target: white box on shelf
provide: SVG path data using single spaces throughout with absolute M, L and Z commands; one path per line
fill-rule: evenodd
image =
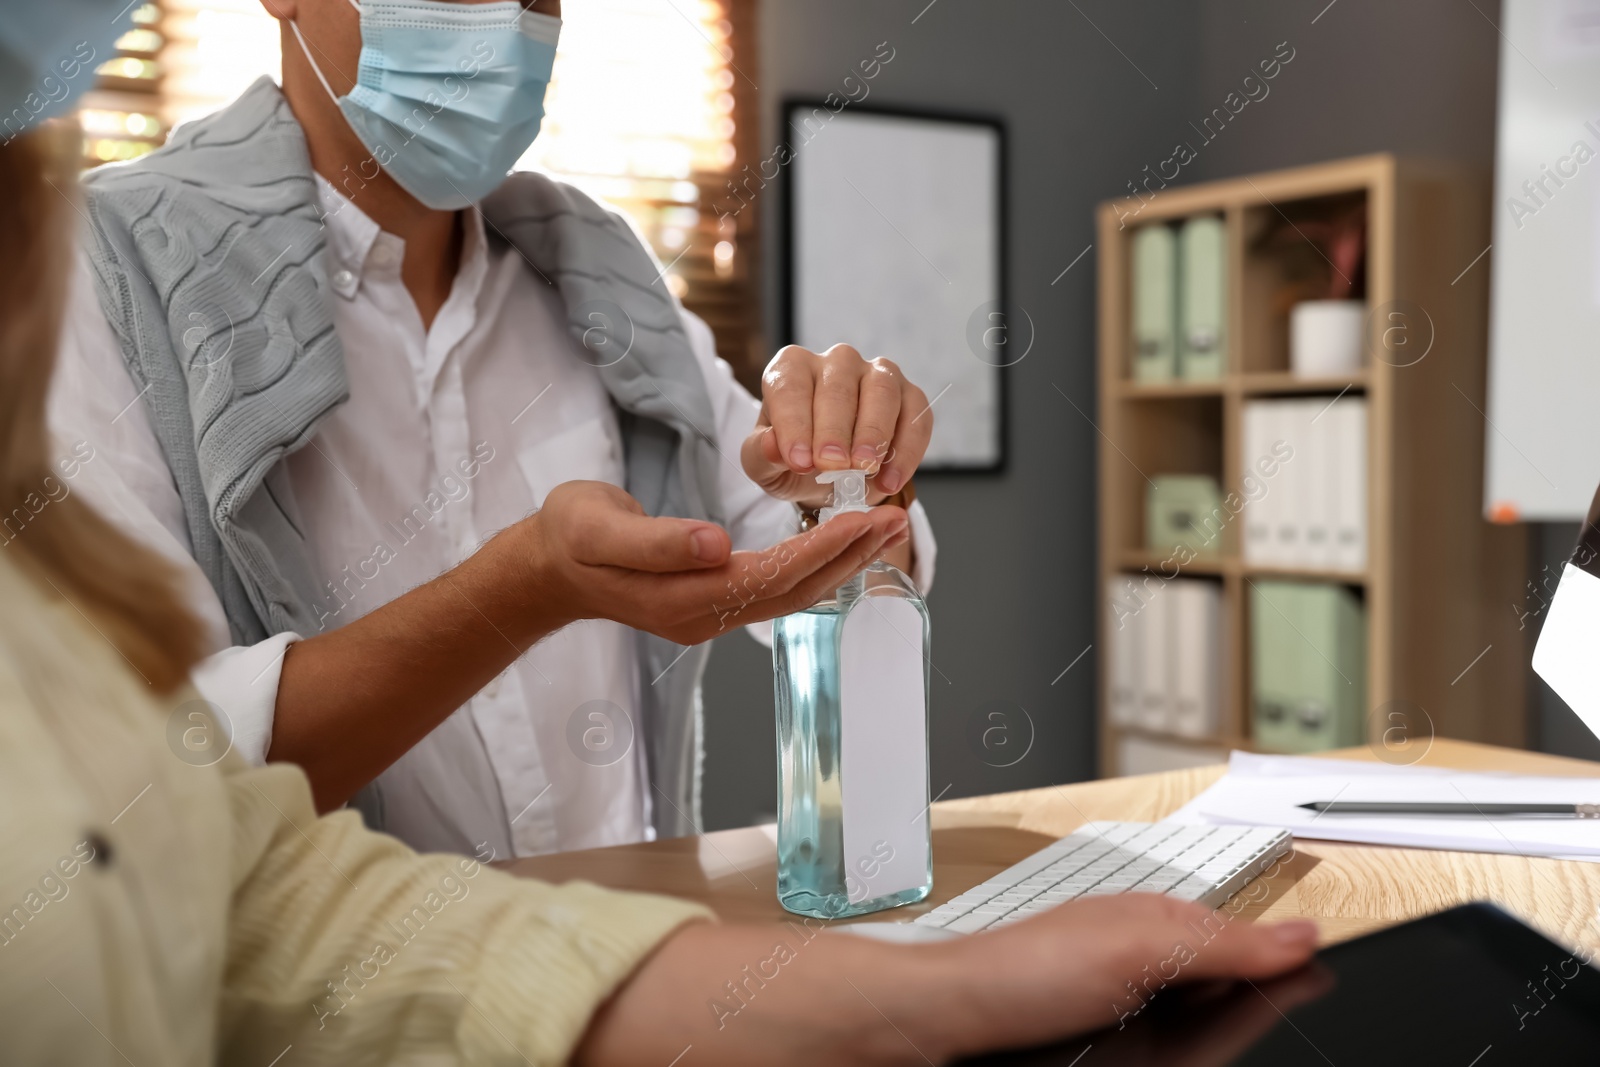
M 1331 377 L 1354 373 L 1360 369 L 1364 356 L 1365 302 L 1358 300 L 1308 300 L 1295 304 L 1290 313 L 1290 352 L 1291 372 L 1298 377 Z

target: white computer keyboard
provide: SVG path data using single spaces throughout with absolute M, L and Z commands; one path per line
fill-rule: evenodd
M 1157 824 L 1126 822 L 1093 822 L 1082 827 L 963 894 L 917 918 L 912 925 L 940 928 L 949 933 L 968 933 L 1021 920 L 1063 902 L 1082 896 L 1128 892 L 1154 892 L 1218 907 L 1291 848 L 1290 832 L 1275 828 Z

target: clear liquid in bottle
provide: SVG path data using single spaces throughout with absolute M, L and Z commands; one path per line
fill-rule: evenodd
M 880 561 L 811 608 L 774 620 L 773 636 L 779 772 L 778 821 L 778 897 L 784 909 L 825 919 L 860 915 L 925 899 L 932 887 L 931 833 L 928 812 L 928 615 L 926 605 L 909 577 Z M 864 485 L 853 488 L 864 499 Z

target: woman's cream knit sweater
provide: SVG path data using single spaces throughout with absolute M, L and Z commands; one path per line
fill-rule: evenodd
M 556 886 L 515 879 L 461 856 L 418 856 L 396 840 L 367 831 L 352 811 L 317 818 L 305 776 L 291 765 L 250 768 L 232 754 L 207 767 L 195 753 L 208 726 L 195 692 L 156 696 L 80 610 L 22 572 L 29 564 L 0 550 L 0 1063 L 167 1067 L 215 1062 L 284 1067 L 317 1064 L 552 1064 L 566 1061 L 595 1009 L 669 932 L 706 912 L 683 902 L 607 891 L 583 883 Z

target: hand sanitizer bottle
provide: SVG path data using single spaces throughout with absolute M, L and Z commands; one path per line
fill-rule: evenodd
M 854 916 L 923 900 L 932 888 L 928 753 L 928 674 L 929 624 L 926 604 L 906 574 L 880 560 L 810 608 L 773 621 L 778 756 L 777 891 L 781 905 L 790 912 L 824 918 Z M 866 511 L 866 471 L 848 470 L 820 474 L 818 480 L 833 485 L 833 505 L 820 513 L 823 523 L 845 511 Z

